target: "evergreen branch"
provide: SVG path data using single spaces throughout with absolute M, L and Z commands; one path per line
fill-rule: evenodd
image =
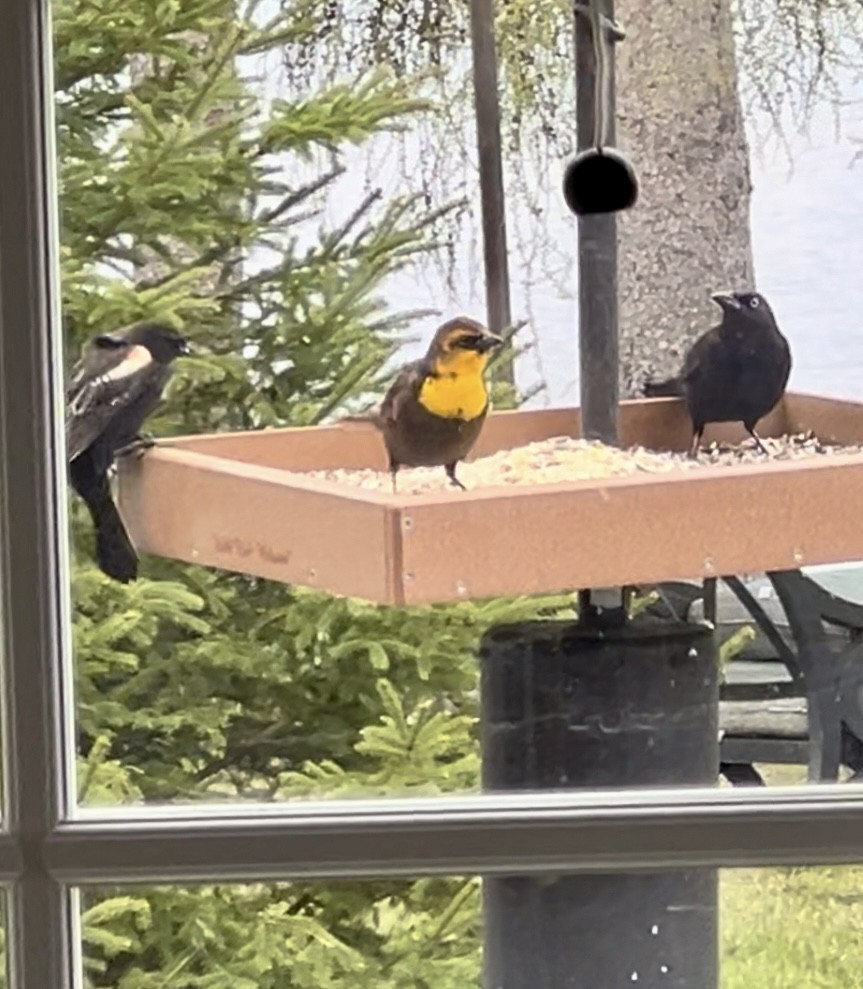
M 382 198 L 382 189 L 376 188 L 368 193 L 351 214 L 342 226 L 334 230 L 327 235 L 322 244 L 325 253 L 333 252 L 343 242 L 358 223 L 369 211 L 375 203 Z
M 321 191 L 342 175 L 346 170 L 344 166 L 338 165 L 311 182 L 297 190 L 291 192 L 287 195 L 275 206 L 259 214 L 257 220 L 261 225 L 268 226 L 290 209 L 298 205 L 313 195 Z

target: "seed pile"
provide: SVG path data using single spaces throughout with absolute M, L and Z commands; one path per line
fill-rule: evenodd
M 752 440 L 736 445 L 714 443 L 703 448 L 695 461 L 683 453 L 661 453 L 638 447 L 619 449 L 601 443 L 565 436 L 555 437 L 459 464 L 459 477 L 468 489 L 507 485 L 531 485 L 641 474 L 655 474 L 697 470 L 710 467 L 796 460 L 830 455 L 863 453 L 863 446 L 837 446 L 822 442 L 810 432 L 773 438 L 762 438 L 770 458 L 759 451 Z M 309 472 L 306 476 L 366 489 L 388 492 L 392 490 L 390 477 L 387 471 L 339 469 Z M 442 468 L 401 468 L 397 482 L 399 494 L 418 494 L 444 489 L 460 493 L 449 484 Z

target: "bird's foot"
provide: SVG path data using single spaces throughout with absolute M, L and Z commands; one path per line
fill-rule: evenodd
M 141 457 L 148 450 L 157 445 L 156 439 L 151 434 L 139 434 L 133 441 L 117 450 L 115 454 L 115 458 L 123 457 L 133 455 L 137 457 Z
M 757 434 L 754 429 L 750 429 L 749 432 L 755 442 L 756 447 L 766 456 L 770 456 L 770 452 Z
M 456 465 L 454 464 L 450 464 L 445 467 L 447 476 L 453 485 L 461 490 L 466 491 L 467 489 L 463 483 L 458 479 L 455 473 Z

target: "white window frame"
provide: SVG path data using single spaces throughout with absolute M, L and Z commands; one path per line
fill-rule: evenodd
M 694 790 L 500 795 L 245 806 L 90 809 L 77 808 L 73 790 L 73 702 L 67 594 L 68 574 L 62 439 L 62 368 L 56 248 L 52 79 L 48 0 L 0 0 L 0 517 L 0 595 L 2 599 L 2 727 L 3 829 L 0 833 L 0 878 L 7 891 L 9 989 L 75 989 L 80 986 L 77 886 L 96 883 L 200 882 L 466 874 L 602 871 L 698 865 L 737 866 L 863 862 L 863 789 L 847 786 L 765 790 Z

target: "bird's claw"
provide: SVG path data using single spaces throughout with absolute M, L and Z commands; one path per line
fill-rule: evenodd
M 754 429 L 747 429 L 750 435 L 754 441 L 756 446 L 760 452 L 767 456 L 770 456 L 770 452 L 757 434 Z
M 156 439 L 151 434 L 143 434 L 136 437 L 133 441 L 116 451 L 115 458 L 125 457 L 132 455 L 140 457 L 148 450 L 157 445 Z
M 455 473 L 455 466 L 451 467 L 447 467 L 446 470 L 447 476 L 451 483 L 453 485 L 463 491 L 468 490 L 465 486 L 458 478 Z

